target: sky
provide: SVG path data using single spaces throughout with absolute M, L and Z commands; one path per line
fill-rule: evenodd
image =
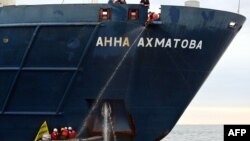
M 191 103 L 181 118 L 178 122 L 178 124 L 250 124 L 250 48 L 249 44 L 250 34 L 250 20 L 246 20 L 245 24 L 222 57 Z M 237 12 L 238 8 L 238 0 L 200 0 L 200 4 L 202 8 L 206 8 L 222 10 L 233 12 Z M 154 11 L 157 11 L 160 5 L 184 5 L 185 0 L 151 0 L 151 6 Z M 57 4 L 62 3 L 63 0 L 16 0 L 17 5 L 30 4 Z M 240 13 L 248 18 L 250 17 L 250 0 L 241 0 Z M 92 0 L 64 0 L 64 3 L 88 3 Z M 127 0 L 127 3 L 139 3 L 139 0 Z M 109 0 L 99 0 L 99 2 L 105 3 Z

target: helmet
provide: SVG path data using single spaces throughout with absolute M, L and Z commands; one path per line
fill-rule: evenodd
M 54 132 L 58 132 L 57 128 L 54 128 L 53 130 Z
M 72 130 L 72 127 L 68 127 L 68 130 Z
M 61 128 L 61 131 L 65 130 L 63 129 L 65 128 Z
M 69 128 L 65 127 L 63 128 L 66 130 Z

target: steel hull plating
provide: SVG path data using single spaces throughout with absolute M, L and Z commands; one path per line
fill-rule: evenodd
M 0 102 L 0 134 L 2 140 L 33 140 L 41 124 L 46 120 L 50 129 L 54 127 L 72 126 L 80 129 L 84 120 L 101 91 L 104 90 L 100 103 L 107 101 L 111 104 L 114 127 L 118 140 L 151 141 L 160 139 L 169 133 L 180 117 L 234 37 L 240 29 L 246 18 L 236 14 L 220 11 L 205 9 L 168 6 L 162 6 L 161 24 L 152 24 L 144 28 L 147 16 L 147 8 L 138 5 L 45 5 L 43 6 L 32 6 L 6 7 L 1 9 L 0 36 L 3 40 L 0 44 L 0 89 L 1 93 Z M 99 105 L 93 114 L 83 135 L 88 137 L 99 134 L 99 128 L 95 129 L 95 120 L 99 118 L 100 107 Z M 99 8 L 111 8 L 111 19 L 106 21 L 99 21 Z M 130 8 L 140 10 L 139 20 L 127 20 L 127 13 Z M 229 27 L 229 22 L 237 22 L 237 27 Z M 112 81 L 103 89 L 110 79 Z

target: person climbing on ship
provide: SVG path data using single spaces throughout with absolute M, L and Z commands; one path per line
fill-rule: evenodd
M 160 16 L 160 15 L 154 12 L 149 12 L 148 15 L 148 17 L 145 25 L 147 26 L 149 24 L 153 22 L 151 21 L 154 21 L 159 20 Z
M 51 136 L 52 140 L 58 140 L 59 138 L 59 134 L 57 128 L 54 128 L 52 134 L 51 132 Z
M 149 12 L 147 22 L 151 22 L 155 20 L 159 20 L 160 16 L 160 15 L 155 12 Z
M 149 11 L 148 15 L 147 22 L 148 23 L 152 22 L 153 18 L 153 16 L 154 12 Z
M 75 138 L 77 133 L 76 132 L 76 131 L 71 128 L 73 127 L 68 127 L 69 133 L 69 139 L 74 139 Z

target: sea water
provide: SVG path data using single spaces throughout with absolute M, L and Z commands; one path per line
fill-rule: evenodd
M 176 125 L 174 128 L 167 137 L 162 140 L 163 141 L 223 141 L 223 125 Z

